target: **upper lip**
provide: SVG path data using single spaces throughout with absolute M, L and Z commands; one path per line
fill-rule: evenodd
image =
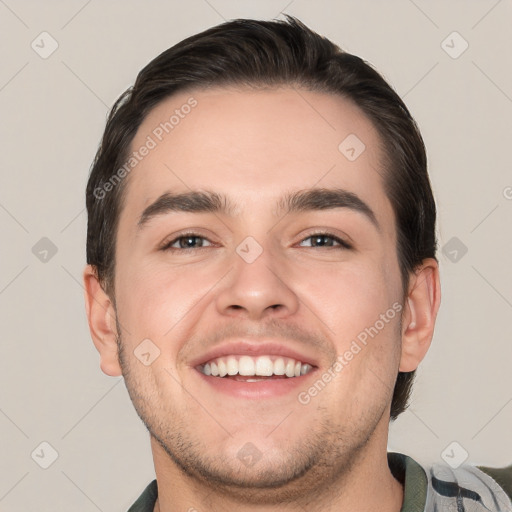
M 291 358 L 314 367 L 318 366 L 316 359 L 312 356 L 305 353 L 295 348 L 290 344 L 280 342 L 244 340 L 246 339 L 222 343 L 192 360 L 190 364 L 192 367 L 201 366 L 214 359 L 231 355 L 246 355 L 256 357 L 263 355 L 273 355 Z

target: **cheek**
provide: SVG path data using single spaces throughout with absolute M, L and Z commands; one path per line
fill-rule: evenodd
M 315 271 L 314 276 L 303 275 L 299 277 L 301 298 L 307 305 L 323 322 L 329 329 L 330 336 L 334 338 L 341 348 L 366 328 L 371 326 L 379 319 L 379 315 L 384 313 L 393 306 L 395 294 L 381 266 L 368 258 L 364 260 L 320 271 Z
M 144 337 L 154 339 L 157 344 L 170 338 L 175 327 L 201 302 L 218 279 L 211 269 L 207 270 L 198 266 L 194 269 L 180 270 L 175 268 L 171 271 L 163 266 L 154 264 L 142 265 L 140 263 L 132 265 L 136 272 L 126 272 L 127 265 L 119 270 L 116 276 L 116 297 L 119 296 L 118 305 L 118 312 L 128 331 L 135 337 Z
M 384 267 L 374 262 L 349 266 L 323 274 L 315 273 L 315 279 L 307 284 L 308 305 L 328 328 L 327 335 L 331 340 L 337 354 L 337 359 L 330 368 L 330 376 L 334 375 L 323 400 L 327 401 L 332 400 L 330 407 L 336 410 L 335 414 L 343 414 L 353 418 L 363 417 L 369 414 L 377 414 L 391 400 L 400 354 L 399 321 L 402 307 L 396 296 L 396 284 L 382 271 Z

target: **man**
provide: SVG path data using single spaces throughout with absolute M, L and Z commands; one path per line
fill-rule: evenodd
M 386 452 L 389 422 L 406 409 L 416 368 L 429 348 L 441 299 L 435 232 L 436 211 L 427 171 L 424 143 L 415 123 L 401 99 L 369 64 L 343 51 L 290 16 L 286 21 L 235 20 L 194 35 L 161 54 L 141 71 L 133 88 L 125 92 L 112 109 L 87 185 L 88 231 L 86 268 L 84 274 L 88 321 L 104 374 L 123 377 L 136 410 L 150 432 L 156 477 L 129 511 L 315 511 L 510 510 L 510 470 L 481 470 L 468 466 L 453 471 L 447 466 L 422 467 L 407 455 Z

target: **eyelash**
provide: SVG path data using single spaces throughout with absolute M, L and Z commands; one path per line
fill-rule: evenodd
M 205 237 L 193 232 L 188 233 L 184 233 L 170 241 L 166 243 L 159 249 L 163 251 L 187 251 L 204 249 L 208 247 L 188 248 L 173 248 L 172 246 L 181 239 L 192 238 L 197 238 L 207 240 L 211 243 L 211 241 Z M 316 237 L 325 237 L 330 238 L 340 245 L 331 247 L 327 246 L 330 249 L 340 249 L 349 250 L 353 248 L 351 244 L 340 238 L 328 232 L 316 232 L 301 240 L 301 242 Z M 320 248 L 323 246 L 311 246 L 311 248 Z

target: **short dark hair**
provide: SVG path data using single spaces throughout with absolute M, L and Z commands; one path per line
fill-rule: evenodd
M 163 100 L 178 92 L 215 86 L 270 87 L 289 86 L 338 95 L 356 104 L 372 123 L 380 136 L 383 159 L 383 185 L 394 210 L 397 238 L 397 254 L 402 280 L 403 298 L 407 296 L 410 273 L 426 258 L 436 258 L 437 243 L 435 234 L 436 208 L 428 175 L 425 146 L 417 125 L 400 97 L 377 71 L 364 60 L 344 51 L 332 42 L 311 30 L 294 17 L 286 16 L 286 20 L 263 21 L 247 19 L 239 19 L 226 22 L 185 39 L 162 53 L 141 70 L 134 84 L 119 97 L 109 113 L 104 134 L 92 165 L 86 192 L 86 202 L 88 214 L 87 243 L 87 262 L 94 266 L 99 280 L 106 292 L 115 301 L 114 281 L 116 234 L 126 186 L 125 179 L 118 186 L 105 187 L 126 160 L 136 132 L 149 112 Z M 415 372 L 398 372 L 391 407 L 392 421 L 407 408 Z

